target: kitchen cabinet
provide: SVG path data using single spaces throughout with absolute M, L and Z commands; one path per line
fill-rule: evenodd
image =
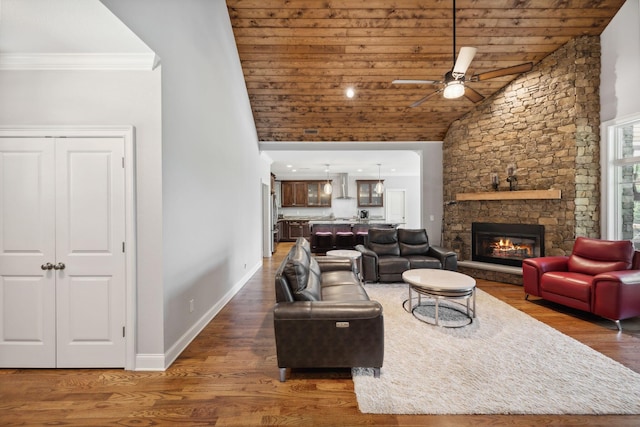
M 307 181 L 282 181 L 281 185 L 282 199 L 282 207 L 307 207 Z
M 324 193 L 324 186 L 327 181 L 308 181 L 307 184 L 307 207 L 331 207 L 332 195 Z
M 323 188 L 326 181 L 320 181 L 315 180 L 311 181 L 281 181 L 281 187 L 282 207 L 331 207 L 332 194 L 325 194 Z
M 310 228 L 308 220 L 285 220 L 280 222 L 280 241 L 295 241 L 299 237 L 303 237 L 310 240 Z
M 383 207 L 383 193 L 379 194 L 375 192 L 375 186 L 380 181 L 376 180 L 356 180 L 357 188 L 357 203 L 358 207 Z
M 308 221 L 289 221 L 289 236 L 291 240 L 295 240 L 299 237 L 303 237 L 309 239 L 310 237 L 310 229 Z

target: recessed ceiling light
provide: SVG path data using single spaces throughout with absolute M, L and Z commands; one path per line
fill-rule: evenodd
M 286 167 L 288 168 L 292 168 L 292 165 L 291 164 L 287 164 Z
M 352 87 L 348 87 L 345 92 L 346 96 L 350 99 L 354 97 L 355 95 L 355 91 Z

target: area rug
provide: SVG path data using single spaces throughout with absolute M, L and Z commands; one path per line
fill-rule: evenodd
M 407 285 L 394 284 L 390 285 L 366 285 L 370 298 L 378 301 L 383 305 L 385 328 L 385 356 L 380 378 L 374 378 L 372 369 L 354 368 L 352 374 L 359 407 L 362 413 L 396 414 L 640 414 L 640 374 L 500 301 L 481 290 L 477 291 L 477 317 L 468 326 L 451 329 L 424 324 L 403 309 L 402 304 L 408 297 Z

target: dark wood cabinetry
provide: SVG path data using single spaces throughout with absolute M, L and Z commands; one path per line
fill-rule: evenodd
M 302 237 L 310 239 L 310 226 L 308 221 L 304 220 L 284 220 L 279 222 L 280 238 L 281 241 L 295 241 L 298 237 Z
M 307 207 L 307 183 L 304 181 L 282 181 L 281 185 L 282 207 Z
M 324 194 L 323 187 L 326 181 L 281 181 L 281 199 L 282 207 L 331 207 L 331 194 Z
M 356 180 L 357 188 L 357 201 L 358 207 L 383 207 L 383 193 L 379 194 L 375 192 L 375 186 L 380 181 L 376 180 Z
M 324 186 L 327 181 L 308 181 L 307 184 L 307 207 L 331 207 L 332 195 L 324 192 Z

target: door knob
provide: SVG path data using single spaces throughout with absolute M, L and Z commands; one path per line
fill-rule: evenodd
M 56 270 L 64 270 L 66 266 L 65 265 L 64 263 L 60 262 L 54 266 L 52 267 Z
M 41 265 L 41 269 L 44 270 L 52 270 L 50 269 L 54 268 L 53 264 L 52 264 L 48 262 L 46 263 Z

